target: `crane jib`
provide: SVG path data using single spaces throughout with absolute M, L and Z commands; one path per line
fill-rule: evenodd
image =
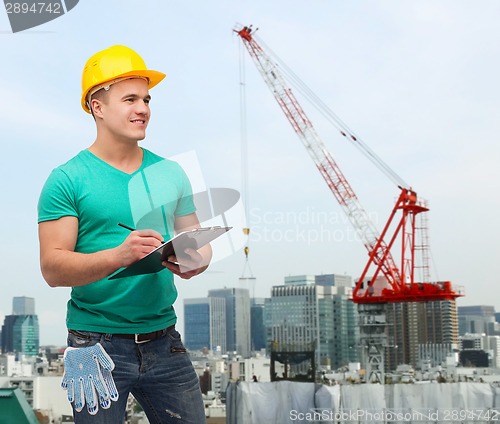
M 416 215 L 429 210 L 419 202 L 416 192 L 408 188 L 406 184 L 350 131 L 338 118 L 334 117 L 342 136 L 347 137 L 364 149 L 369 157 L 399 183 L 400 195 L 382 232 L 378 232 L 356 196 L 354 191 L 316 131 L 310 120 L 286 82 L 279 67 L 255 40 L 253 26 L 245 26 L 235 31 L 241 39 L 265 82 L 330 189 L 346 214 L 368 252 L 369 259 L 353 291 L 353 301 L 360 303 L 378 303 L 454 299 L 462 294 L 453 290 L 450 282 L 433 283 L 429 282 L 416 283 L 415 279 Z M 396 239 L 401 247 L 399 267 L 391 252 L 396 250 Z M 400 213 L 400 219 L 395 218 Z M 372 273 L 368 278 L 368 271 Z

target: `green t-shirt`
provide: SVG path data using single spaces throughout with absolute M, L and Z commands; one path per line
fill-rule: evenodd
M 119 226 L 119 222 L 141 229 L 155 229 L 167 240 L 174 235 L 174 217 L 188 215 L 195 211 L 190 183 L 185 173 L 177 163 L 163 158 L 143 149 L 143 161 L 140 168 L 131 174 L 124 173 L 103 161 L 87 150 L 81 152 L 71 160 L 52 171 L 41 192 L 38 207 L 38 222 L 56 220 L 65 216 L 75 216 L 79 221 L 78 236 L 75 252 L 90 253 L 119 246 L 130 232 Z M 110 333 L 144 333 L 158 330 L 175 324 L 176 317 L 173 305 L 177 295 L 172 273 L 166 269 L 154 274 L 142 275 L 113 280 L 103 279 L 84 286 L 73 287 L 67 307 L 67 327 L 76 330 Z

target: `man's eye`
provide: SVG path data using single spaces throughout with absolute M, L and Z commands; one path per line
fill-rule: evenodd
M 149 104 L 150 103 L 150 99 L 144 99 L 144 103 L 147 104 Z

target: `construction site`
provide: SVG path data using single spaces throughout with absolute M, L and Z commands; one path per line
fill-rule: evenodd
M 246 49 L 258 71 L 313 163 L 312 172 L 319 172 L 367 251 L 368 259 L 355 281 L 350 299 L 357 307 L 359 318 L 359 335 L 357 346 L 362 353 L 361 363 L 362 377 L 355 385 L 318 385 L 317 372 L 322 366 L 322 357 L 314 353 L 314 343 L 295 345 L 281 335 L 273 333 L 271 351 L 271 382 L 258 385 L 243 382 L 231 383 L 227 396 L 227 423 L 298 422 L 369 422 L 373 423 L 402 422 L 434 423 L 443 422 L 488 422 L 498 420 L 499 382 L 460 383 L 452 379 L 434 380 L 447 384 L 435 385 L 393 385 L 393 373 L 400 364 L 418 364 L 419 349 L 426 346 L 441 349 L 442 359 L 458 351 L 457 298 L 465 295 L 464 289 L 447 280 L 433 282 L 431 278 L 428 221 L 429 207 L 413 188 L 381 159 L 286 66 L 258 37 L 256 27 L 238 25 L 234 30 Z M 377 229 L 345 176 L 295 95 L 296 90 L 305 96 L 338 131 L 339 139 L 353 145 L 392 181 L 399 194 L 383 228 Z M 277 363 L 284 365 L 283 378 L 272 378 Z M 248 262 L 248 246 L 244 252 Z

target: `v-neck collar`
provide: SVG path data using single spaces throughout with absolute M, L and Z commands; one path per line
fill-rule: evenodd
M 134 171 L 130 173 L 123 171 L 116 167 L 110 164 L 93 153 L 88 149 L 86 149 L 83 151 L 95 160 L 107 167 L 113 170 L 115 171 L 113 172 L 119 173 L 123 175 L 131 177 L 140 172 L 143 168 L 145 163 L 146 151 L 141 146 L 142 154 L 142 160 L 140 166 Z

